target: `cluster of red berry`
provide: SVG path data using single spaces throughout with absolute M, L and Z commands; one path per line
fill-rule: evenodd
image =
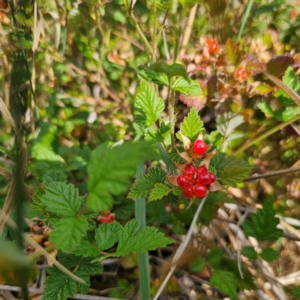
M 218 53 L 220 49 L 220 47 L 217 41 L 218 40 L 216 40 L 212 38 L 207 38 L 206 41 L 208 47 L 209 53 L 214 54 Z
M 177 177 L 177 183 L 183 190 L 184 197 L 191 198 L 195 196 L 199 198 L 204 198 L 210 185 L 216 181 L 216 175 L 208 171 L 206 166 L 202 165 L 202 166 L 197 167 L 192 163 L 185 165 L 184 169 L 184 173 Z M 196 140 L 193 145 L 194 154 L 201 155 L 205 154 L 207 147 L 204 141 L 200 140 Z
M 183 188 L 183 193 L 185 197 L 190 198 L 194 196 L 199 198 L 203 198 L 206 196 L 209 185 L 215 182 L 216 178 L 215 174 L 212 173 L 207 170 L 206 166 L 201 166 L 197 167 L 192 164 L 187 164 L 184 169 L 184 173 L 177 177 L 177 184 Z
M 106 211 L 102 214 L 104 215 L 99 215 L 97 218 L 97 222 L 101 224 L 106 223 L 110 223 L 114 221 L 115 221 L 115 215 L 114 213 L 110 213 L 110 211 Z
M 247 77 L 247 73 L 243 67 L 238 67 L 235 72 L 235 78 L 245 80 Z

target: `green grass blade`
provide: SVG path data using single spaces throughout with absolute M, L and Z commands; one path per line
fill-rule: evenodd
M 150 279 L 149 258 L 148 251 L 146 251 L 140 254 L 139 255 L 139 265 L 140 291 L 141 299 L 145 299 L 146 300 L 150 299 Z M 142 198 L 138 199 L 136 199 L 135 204 L 135 213 L 136 219 L 140 222 L 140 226 L 139 231 L 143 230 L 146 226 L 146 199 Z M 141 163 L 137 166 L 136 177 L 144 173 L 144 163 Z
M 250 0 L 245 13 L 243 17 L 242 24 L 239 31 L 237 39 L 238 42 L 244 30 L 245 26 L 246 23 L 250 13 L 252 7 L 254 2 L 254 0 Z

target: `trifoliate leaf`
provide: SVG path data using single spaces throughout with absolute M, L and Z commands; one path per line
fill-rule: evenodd
M 258 259 L 257 258 L 258 256 L 254 248 L 255 247 L 249 246 L 247 246 L 243 248 L 241 252 L 242 255 L 252 260 Z
M 130 191 L 128 195 L 128 198 L 134 199 L 141 198 L 147 198 L 156 183 L 162 183 L 164 182 L 166 178 L 166 174 L 164 170 L 160 168 L 149 168 L 148 170 L 148 174 L 142 174 L 136 181 L 132 186 Z
M 220 292 L 226 295 L 231 297 L 233 299 L 238 299 L 237 289 L 237 285 L 235 276 L 232 272 L 226 271 L 215 270 L 211 278 L 210 279 L 210 284 L 213 286 L 218 288 Z
M 46 192 L 41 198 L 41 203 L 46 206 L 49 211 L 60 215 L 65 217 L 69 217 L 76 216 L 80 210 L 82 204 L 82 200 L 79 196 L 78 189 L 75 188 L 74 185 L 61 182 L 54 182 L 50 183 L 46 190 Z
M 68 298 L 73 297 L 76 293 L 76 282 L 68 277 L 69 276 L 65 274 L 60 271 L 55 267 L 47 268 L 47 272 L 50 273 L 45 282 L 45 289 L 43 299 L 48 300 L 64 300 Z
M 151 201 L 160 199 L 165 196 L 171 191 L 169 187 L 161 183 L 156 183 L 150 193 L 149 198 L 148 200 Z
M 136 95 L 135 106 L 135 108 L 137 108 L 143 111 L 146 116 L 146 126 L 148 127 L 153 126 L 153 125 L 159 118 L 165 107 L 165 104 L 163 100 L 159 97 L 155 91 L 149 84 L 144 81 L 142 81 Z
M 56 248 L 68 253 L 72 252 L 79 244 L 81 240 L 86 233 L 87 227 L 88 222 L 86 216 L 81 215 L 81 216 L 71 218 L 64 218 L 60 220 L 54 224 L 54 228 L 50 235 L 50 241 L 56 244 Z
M 188 137 L 191 141 L 195 141 L 197 138 L 200 132 L 203 131 L 203 123 L 200 118 L 195 108 L 193 106 L 190 111 L 188 115 L 186 116 L 181 124 L 181 131 L 184 136 Z M 176 135 L 178 139 L 182 140 L 182 139 L 179 133 L 176 134 Z
M 296 287 L 293 291 L 293 296 L 297 298 L 298 299 L 300 299 L 300 286 Z
M 210 166 L 214 167 L 216 171 L 216 176 L 223 184 L 231 186 L 236 186 L 236 184 L 242 182 L 246 178 L 248 174 L 252 167 L 246 162 L 240 159 L 233 156 L 229 156 L 224 153 L 219 153 L 214 156 L 210 162 Z
M 122 226 L 118 223 L 103 223 L 96 229 L 95 234 L 95 238 L 97 246 L 99 250 L 105 250 L 111 248 L 119 239 L 119 235 L 122 229 Z
M 88 183 L 89 193 L 87 201 L 87 208 L 97 212 L 103 211 L 111 208 L 113 201 L 112 195 L 116 196 L 127 191 L 128 191 L 132 177 L 135 173 L 136 169 L 136 165 L 146 159 L 150 160 L 154 158 L 154 154 L 157 156 L 150 143 L 136 143 L 134 144 L 125 142 L 124 144 L 109 149 L 108 144 L 104 144 L 94 150 L 92 153 L 88 169 L 89 178 Z
M 182 77 L 179 77 L 173 82 L 172 87 L 173 89 L 183 94 L 191 96 L 198 96 L 203 93 L 202 92 L 200 85 L 197 81 L 193 80 L 187 80 Z
M 279 252 L 271 248 L 267 248 L 263 249 L 261 253 L 259 255 L 262 259 L 268 262 L 271 262 L 277 259 L 278 259 L 279 255 Z
M 276 240 L 282 236 L 282 230 L 275 227 L 279 224 L 279 219 L 275 216 L 276 212 L 273 208 L 272 204 L 270 200 L 266 200 L 263 205 L 263 208 L 258 210 L 257 213 L 253 214 L 251 220 L 247 220 L 243 223 L 243 227 L 246 235 L 254 237 L 259 241 L 270 240 Z
M 159 232 L 157 228 L 153 227 L 147 227 L 145 228 L 137 234 L 136 233 L 140 225 L 137 220 L 133 220 L 128 222 L 121 231 L 119 237 L 119 242 L 116 254 L 114 255 L 119 256 L 123 256 L 131 252 L 135 252 L 139 253 L 143 252 L 147 250 L 154 250 L 160 247 L 163 247 L 173 242 L 173 240 L 165 237 L 163 233 Z

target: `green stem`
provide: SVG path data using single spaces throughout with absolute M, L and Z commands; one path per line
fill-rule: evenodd
M 150 298 L 150 277 L 149 262 L 149 258 L 148 251 L 139 254 L 139 270 L 140 278 L 139 276 L 140 284 L 140 289 L 141 299 L 149 300 Z M 140 223 L 139 231 L 143 230 L 146 226 L 146 199 L 142 198 L 138 199 L 136 199 L 135 204 L 135 216 L 136 218 Z M 137 177 L 144 173 L 144 163 L 140 163 L 137 167 L 136 176 Z
M 171 147 L 174 148 L 175 146 L 175 139 L 174 135 L 175 131 L 175 118 L 174 114 L 175 102 L 175 90 L 172 89 L 171 83 L 171 79 L 169 77 L 169 95 L 171 95 L 167 98 L 169 99 L 168 110 L 170 122 L 170 126 L 171 142 Z
M 249 16 L 250 12 L 254 2 L 254 0 L 250 0 L 245 13 L 243 17 L 242 24 L 239 31 L 237 39 L 238 42 L 244 30 L 245 25 Z
M 152 43 L 153 47 L 152 60 L 154 63 L 156 60 L 156 53 L 157 49 L 156 48 L 157 30 L 157 13 L 156 0 L 153 0 L 153 19 L 154 21 L 153 26 Z
M 300 115 L 297 115 L 291 119 L 272 128 L 266 132 L 259 136 L 255 138 L 251 141 L 245 144 L 234 152 L 233 155 L 236 155 L 242 152 L 247 149 L 251 146 L 261 141 L 274 133 L 299 119 L 300 119 Z
M 176 63 L 179 51 L 179 47 L 180 31 L 178 24 L 177 15 L 178 14 L 175 13 L 171 14 L 171 15 L 174 28 L 175 43 L 174 50 L 173 63 Z

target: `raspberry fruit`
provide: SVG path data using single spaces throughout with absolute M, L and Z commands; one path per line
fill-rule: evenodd
M 99 221 L 101 224 L 106 223 L 111 223 L 113 221 L 113 217 L 110 215 L 103 215 L 105 216 L 101 216 L 99 219 Z
M 205 197 L 207 193 L 207 189 L 205 185 L 201 184 L 196 184 L 195 186 L 194 184 L 193 191 L 194 195 L 198 197 L 199 198 L 203 198 Z
M 192 164 L 187 164 L 184 168 L 184 170 L 185 174 L 189 174 L 193 175 L 196 170 L 196 167 Z
M 239 78 L 243 80 L 245 80 L 247 77 L 247 73 L 244 68 L 240 67 L 238 67 L 235 72 L 235 77 L 238 79 Z
M 195 154 L 200 155 L 201 155 L 205 154 L 207 147 L 204 141 L 200 140 L 196 140 L 193 145 L 193 147 Z
M 186 198 L 192 198 L 194 195 L 194 190 L 193 186 L 188 186 L 183 189 L 183 193 Z
M 190 176 L 185 175 L 187 174 L 182 174 L 177 177 L 177 182 L 178 186 L 183 187 L 190 186 L 188 185 L 192 184 L 193 178 Z

